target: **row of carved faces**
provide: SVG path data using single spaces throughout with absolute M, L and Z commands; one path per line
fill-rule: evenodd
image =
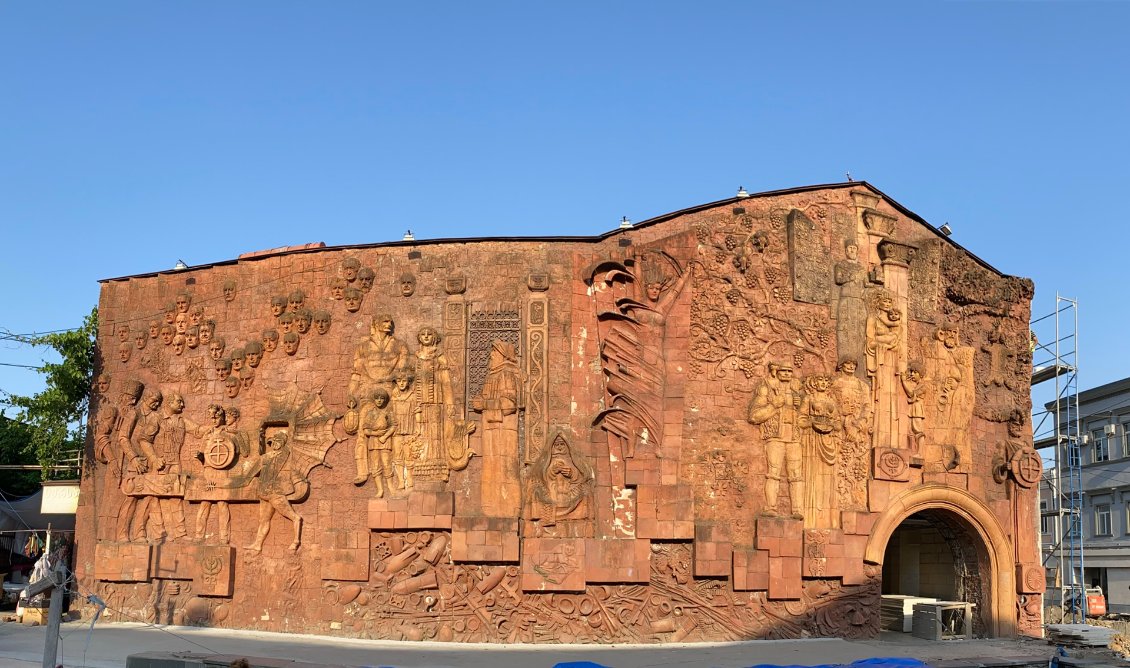
M 131 335 L 130 325 L 123 323 L 116 327 L 119 343 L 119 360 L 124 363 L 129 361 L 133 348 L 144 349 L 150 339 L 159 339 L 178 356 L 201 345 L 209 346 L 213 359 L 219 359 L 211 343 L 215 335 L 215 320 L 206 319 L 203 305 L 192 306 L 192 294 L 182 291 L 165 309 L 164 324 L 156 320 L 150 322 L 147 330 L 138 330 Z M 312 329 L 323 335 L 329 331 L 333 316 L 326 310 L 313 311 L 305 307 L 306 297 L 304 291 L 296 290 L 287 295 L 277 295 L 271 298 L 271 310 L 283 335 L 282 342 L 287 355 L 296 354 L 300 335 L 305 334 Z M 345 302 L 346 311 L 353 313 L 360 310 L 364 296 L 371 290 L 376 274 L 371 268 L 362 267 L 359 260 L 351 257 L 342 261 L 341 275 L 331 281 L 331 298 Z M 398 285 L 403 296 L 413 296 L 416 286 L 414 274 L 406 273 L 399 277 Z M 264 333 L 263 347 L 272 352 L 279 342 L 278 333 L 267 329 Z M 236 281 L 228 280 L 223 285 L 224 300 L 229 302 L 234 300 L 237 289 Z M 128 346 L 132 337 L 133 346 Z M 221 341 L 220 352 L 224 349 Z
M 332 316 L 328 311 L 324 310 L 313 311 L 303 306 L 305 299 L 305 294 L 299 289 L 286 296 L 279 295 L 272 298 L 271 303 L 272 315 L 276 316 L 279 327 L 284 334 L 294 332 L 298 334 L 305 334 L 312 328 L 319 334 L 326 334 L 329 330 L 332 323 Z

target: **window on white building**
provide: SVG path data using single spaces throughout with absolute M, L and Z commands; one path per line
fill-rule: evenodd
M 1094 506 L 1095 520 L 1095 534 L 1101 536 L 1108 536 L 1112 535 L 1112 525 L 1110 504 L 1097 504 Z
M 1093 462 L 1103 462 L 1110 460 L 1110 452 L 1109 448 L 1110 442 L 1102 430 L 1092 432 L 1093 452 Z

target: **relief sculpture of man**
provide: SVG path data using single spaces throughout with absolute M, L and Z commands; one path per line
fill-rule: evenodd
M 960 345 L 960 334 L 954 326 L 944 325 L 936 331 L 933 341 L 923 340 L 922 347 L 925 352 L 926 374 L 932 386 L 934 399 L 929 407 L 932 419 L 927 420 L 932 431 L 930 442 L 940 446 L 940 452 L 931 452 L 929 465 L 933 468 L 941 467 L 950 471 L 969 464 L 971 449 L 969 434 L 974 398 L 973 363 L 973 347 Z
M 481 395 L 472 399 L 472 409 L 482 413 L 483 437 L 482 507 L 485 514 L 498 517 L 517 517 L 521 506 L 518 473 L 518 413 L 522 407 L 521 386 L 515 346 L 496 339 L 492 344 L 488 370 Z
M 127 534 L 133 539 L 134 532 L 138 532 L 138 539 L 150 538 L 163 539 L 166 535 L 157 499 L 146 486 L 147 475 L 163 462 L 157 453 L 154 445 L 161 428 L 161 417 L 159 410 L 163 400 L 163 395 L 159 390 L 151 389 L 146 391 L 142 398 L 140 415 L 133 430 L 134 451 L 141 454 L 133 459 L 123 482 L 123 490 L 134 497 L 132 517 L 124 517 Z
M 138 499 L 134 496 L 130 496 L 126 487 L 126 478 L 136 475 L 145 465 L 140 456 L 140 452 L 134 442 L 134 432 L 142 415 L 137 406 L 144 388 L 140 382 L 131 379 L 124 384 L 120 399 L 120 406 L 114 430 L 118 447 L 116 459 L 119 463 L 115 468 L 120 472 L 121 491 L 126 495 L 119 510 L 118 519 L 117 541 L 127 541 L 131 539 L 130 530 Z
M 798 414 L 802 399 L 802 392 L 799 382 L 793 378 L 793 368 L 786 364 L 769 363 L 767 377 L 757 388 L 746 419 L 752 424 L 760 426 L 762 439 L 766 446 L 767 468 L 765 487 L 765 503 L 763 514 L 772 516 L 777 514 L 780 484 L 783 472 L 787 476 L 793 515 L 800 516 L 804 497 L 804 485 L 802 475 L 802 457 L 799 445 Z
M 397 371 L 406 365 L 408 357 L 408 348 L 403 342 L 393 336 L 395 325 L 390 314 L 381 314 L 374 317 L 370 329 L 370 337 L 360 344 L 356 350 L 349 388 L 350 395 L 357 397 L 369 396 L 376 388 L 391 388 Z
M 857 360 L 863 356 L 863 336 L 866 326 L 867 311 L 863 296 L 863 290 L 866 282 L 867 272 L 858 259 L 859 246 L 855 239 L 851 238 L 844 241 L 845 258 L 834 265 L 834 279 L 840 290 L 836 305 L 837 329 L 837 351 L 841 357 L 847 356 Z
M 160 421 L 160 430 L 155 444 L 157 459 L 152 468 L 155 473 L 163 493 L 159 499 L 154 499 L 152 512 L 159 513 L 163 518 L 173 540 L 188 536 L 185 524 L 182 471 L 181 466 L 181 452 L 185 441 L 186 423 L 183 414 L 185 404 L 182 395 L 176 392 L 171 392 L 163 404 L 163 414 Z

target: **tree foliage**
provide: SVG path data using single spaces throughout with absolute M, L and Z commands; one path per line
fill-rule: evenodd
M 85 433 L 84 422 L 88 408 L 95 357 L 98 317 L 96 308 L 85 318 L 81 327 L 73 330 L 31 337 L 26 340 L 29 344 L 52 349 L 60 357 L 58 362 L 44 362 L 40 370 L 44 377 L 45 390 L 30 396 L 6 393 L 3 401 L 17 409 L 16 420 L 26 425 L 28 441 L 24 449 L 25 453 L 34 455 L 36 462 L 43 468 L 44 478 L 49 477 L 61 461 L 82 451 Z
M 27 451 L 30 440 L 30 429 L 26 424 L 9 418 L 0 410 L 0 463 L 9 464 L 36 464 L 36 458 Z M 6 496 L 21 497 L 31 494 L 39 489 L 40 474 L 34 471 L 8 470 L 0 470 L 0 492 Z

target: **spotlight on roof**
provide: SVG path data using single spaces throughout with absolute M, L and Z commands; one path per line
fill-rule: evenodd
M 952 235 L 952 229 L 948 223 L 949 222 L 945 222 L 939 229 L 942 234 L 948 237 Z
M 619 227 L 621 229 L 628 229 L 632 227 L 631 221 L 625 216 L 623 216 L 620 222 Z
M 411 230 L 409 228 L 402 237 L 402 241 L 414 241 L 414 237 Z
M 749 198 L 749 193 L 745 190 L 743 186 L 739 186 L 736 197 L 741 198 Z
M 188 265 L 182 260 L 178 259 L 173 268 L 173 269 L 178 271 L 187 269 Z

